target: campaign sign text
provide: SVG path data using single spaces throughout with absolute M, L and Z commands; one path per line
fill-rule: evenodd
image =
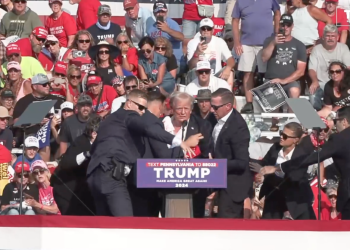
M 137 187 L 140 188 L 227 188 L 227 159 L 137 159 Z

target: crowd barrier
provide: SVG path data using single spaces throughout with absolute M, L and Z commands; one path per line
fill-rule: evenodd
M 94 217 L 54 216 L 0 216 L 0 249 L 15 250 L 21 249 L 32 250 L 94 250 L 98 249 L 143 250 L 242 250 L 258 249 L 263 250 L 294 250 L 347 249 L 350 236 L 350 222 L 344 221 L 286 221 L 280 220 L 274 221 L 252 220 L 216 219 L 177 219 Z

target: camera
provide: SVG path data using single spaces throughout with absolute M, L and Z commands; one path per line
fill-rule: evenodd
M 80 51 L 74 50 L 72 55 L 74 59 L 75 58 L 84 57 L 86 56 L 86 52 L 84 51 Z

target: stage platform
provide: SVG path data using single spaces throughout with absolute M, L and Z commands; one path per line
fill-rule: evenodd
M 101 250 L 117 249 L 123 250 L 243 250 L 298 250 L 343 249 L 349 244 L 350 232 L 350 222 L 346 221 L 274 221 L 252 220 L 216 219 L 186 219 L 130 218 L 98 217 L 40 216 L 0 216 L 0 249 L 13 250 Z

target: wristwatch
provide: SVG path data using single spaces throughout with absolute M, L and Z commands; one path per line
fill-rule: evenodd
M 125 60 L 127 57 L 127 55 L 122 55 L 122 56 Z

